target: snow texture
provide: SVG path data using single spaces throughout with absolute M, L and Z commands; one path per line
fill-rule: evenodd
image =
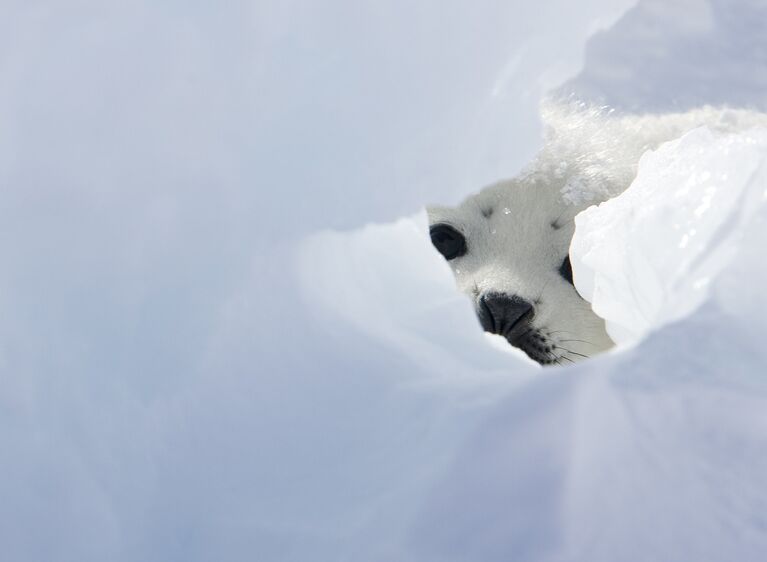
M 589 561 L 757 561 L 767 549 L 767 364 L 764 244 L 767 220 L 757 177 L 764 158 L 764 136 L 717 138 L 699 130 L 642 161 L 640 177 L 670 181 L 688 165 L 713 176 L 693 182 L 677 217 L 687 219 L 701 188 L 718 186 L 710 203 L 727 209 L 698 218 L 700 231 L 681 254 L 690 268 L 656 263 L 648 271 L 674 273 L 674 296 L 709 273 L 708 290 L 650 319 L 638 344 L 570 368 L 543 371 L 481 333 L 468 303 L 453 290 L 450 272 L 428 245 L 423 204 L 454 202 L 485 184 L 517 173 L 534 155 L 539 143 L 538 102 L 545 91 L 561 84 L 585 98 L 635 110 L 683 109 L 709 103 L 764 107 L 766 15 L 762 0 L 642 0 L 610 27 L 631 3 L 612 0 L 454 3 L 265 2 L 5 1 L 0 7 L 0 539 L 3 560 L 114 561 Z M 618 282 L 627 278 L 623 261 L 610 272 Z M 577 75 L 587 38 L 602 29 L 587 45 L 585 68 Z M 732 196 L 715 179 L 726 172 Z M 673 296 L 657 290 L 659 304 Z M 715 152 L 726 145 L 734 159 Z
M 576 286 L 598 314 L 607 320 L 608 331 L 615 342 L 634 342 L 652 329 L 684 317 L 706 300 L 710 282 L 718 276 L 740 246 L 753 216 L 761 212 L 767 195 L 767 129 L 759 128 L 749 132 L 717 136 L 703 126 L 643 157 L 636 180 L 623 194 L 597 206 L 591 207 L 576 217 L 576 231 L 571 250 Z

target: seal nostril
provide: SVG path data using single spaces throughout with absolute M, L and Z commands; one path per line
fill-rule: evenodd
M 510 337 L 513 331 L 526 320 L 531 318 L 534 308 L 531 303 L 515 295 L 509 295 L 502 293 L 489 293 L 481 296 L 478 300 L 478 308 L 477 312 L 481 325 L 485 331 Z

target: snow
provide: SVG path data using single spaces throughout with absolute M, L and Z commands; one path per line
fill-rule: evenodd
M 700 228 L 681 255 L 690 269 L 657 262 L 649 271 L 674 273 L 674 294 L 653 293 L 669 309 L 649 321 L 635 345 L 573 367 L 543 370 L 482 335 L 467 303 L 453 290 L 450 272 L 428 245 L 423 205 L 454 202 L 484 184 L 517 173 L 538 149 L 537 105 L 542 93 L 577 73 L 588 36 L 585 68 L 563 87 L 621 108 L 660 109 L 722 102 L 763 107 L 765 11 L 760 0 L 643 0 L 609 28 L 631 3 L 612 0 L 472 3 L 236 2 L 11 2 L 0 6 L 0 526 L 3 560 L 427 561 L 432 560 L 759 560 L 767 548 L 767 408 L 763 245 L 767 224 L 760 185 L 737 166 L 763 173 L 764 134 L 719 139 L 699 130 L 642 161 L 642 178 L 669 182 L 684 172 L 674 155 L 696 154 L 689 165 L 709 171 L 671 211 Z M 661 220 L 649 215 L 620 234 L 629 238 Z M 621 267 L 602 269 L 593 273 L 635 284 Z M 701 275 L 710 275 L 706 291 L 682 294 Z M 694 211 L 712 185 L 711 206 L 699 218 Z M 724 172 L 740 203 L 715 179 Z M 662 244 L 669 232 L 662 228 L 647 244 Z
M 685 317 L 708 298 L 710 281 L 716 279 L 741 244 L 750 221 L 764 203 L 767 180 L 767 129 L 757 129 L 742 134 L 716 135 L 704 127 L 690 132 L 680 139 L 666 144 L 655 152 L 645 154 L 640 163 L 637 178 L 624 193 L 598 206 L 591 207 L 576 217 L 576 233 L 570 246 L 576 286 L 598 314 L 607 320 L 607 330 L 615 342 L 633 343 L 653 329 Z

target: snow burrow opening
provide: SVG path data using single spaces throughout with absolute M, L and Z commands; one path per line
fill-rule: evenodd
M 753 72 L 745 72 L 723 59 L 704 73 L 693 49 L 679 49 L 691 41 L 698 45 L 719 44 L 721 36 L 738 37 L 738 28 L 729 19 L 713 17 L 724 12 L 724 3 L 675 6 L 654 0 L 642 0 L 609 31 L 592 37 L 584 71 L 554 91 L 568 102 L 544 106 L 543 121 L 548 132 L 543 149 L 520 175 L 514 173 L 535 149 L 533 101 L 520 85 L 541 83 L 539 70 L 552 63 L 543 50 L 521 50 L 493 92 L 493 102 L 481 107 L 472 136 L 484 153 L 504 151 L 511 168 L 471 154 L 461 156 L 484 172 L 470 174 L 473 190 L 494 179 L 502 181 L 456 206 L 456 193 L 467 193 L 454 161 L 446 162 L 439 183 L 447 192 L 427 202 L 448 202 L 450 206 L 346 233 L 326 232 L 309 238 L 301 249 L 300 267 L 311 302 L 324 304 L 330 313 L 343 315 L 365 333 L 441 370 L 490 367 L 508 371 L 511 363 L 522 372 L 538 366 L 527 355 L 565 366 L 605 350 L 632 346 L 658 328 L 690 314 L 706 300 L 720 271 L 725 267 L 762 203 L 759 184 L 763 181 L 763 114 L 725 107 L 763 107 L 759 49 L 746 49 Z M 523 332 L 511 335 L 509 327 L 526 314 L 525 303 L 534 305 L 541 326 L 525 353 L 508 344 Z M 503 182 L 549 187 L 547 195 L 528 197 L 522 209 L 504 202 Z M 480 299 L 493 291 L 517 306 L 517 315 L 497 320 Z M 737 70 L 744 98 L 738 97 L 721 77 Z M 430 244 L 429 228 L 439 225 L 444 247 L 441 255 Z M 755 16 L 751 2 L 738 2 L 742 20 Z M 494 135 L 490 122 L 504 123 L 505 137 Z M 532 93 L 546 91 L 568 72 L 563 72 Z M 681 10 L 687 18 L 665 18 L 669 9 Z M 673 96 L 668 92 L 669 75 L 675 76 Z M 505 335 L 482 334 L 482 325 Z M 466 252 L 453 259 L 443 259 L 452 252 Z M 507 181 L 500 170 L 512 170 Z M 550 198 L 561 197 L 565 207 Z M 584 98 L 589 105 L 571 101 Z
M 511 362 L 522 372 L 541 365 L 569 365 L 612 348 L 635 344 L 651 331 L 691 313 L 705 300 L 712 281 L 728 262 L 755 213 L 763 203 L 767 174 L 767 131 L 762 113 L 706 108 L 684 113 L 649 116 L 613 116 L 609 111 L 571 104 L 544 109 L 548 140 L 534 161 L 518 177 L 492 185 L 454 207 L 436 207 L 390 224 L 372 225 L 350 233 L 325 232 L 308 239 L 301 250 L 301 268 L 313 301 L 342 316 L 373 337 L 420 361 L 444 367 L 447 353 L 457 374 L 465 367 L 507 371 Z

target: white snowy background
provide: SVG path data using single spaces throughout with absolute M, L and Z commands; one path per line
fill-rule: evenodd
M 487 183 L 516 173 L 539 147 L 538 100 L 553 87 L 625 111 L 682 110 L 707 103 L 767 109 L 767 6 L 762 0 L 568 0 L 451 2 L 254 1 L 194 2 L 3 0 L 0 4 L 0 561 L 526 561 L 758 561 L 767 551 L 767 314 L 765 133 L 718 139 L 701 129 L 643 159 L 636 190 L 582 219 L 588 240 L 575 267 L 616 327 L 639 310 L 651 310 L 620 350 L 577 366 L 543 371 L 487 340 L 425 233 L 424 204 L 455 202 Z M 654 202 L 637 216 L 636 200 Z M 712 212 L 695 214 L 705 200 Z

